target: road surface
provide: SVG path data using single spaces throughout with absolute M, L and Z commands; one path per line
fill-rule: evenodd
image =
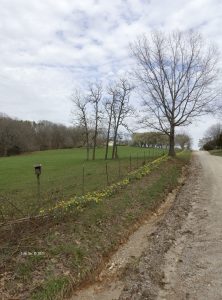
M 197 155 L 202 167 L 202 173 L 199 187 L 196 187 L 199 193 L 194 193 L 192 201 L 192 208 L 182 229 L 178 235 L 175 243 L 167 253 L 164 268 L 163 268 L 165 280 L 164 288 L 160 290 L 157 299 L 177 300 L 179 299 L 218 300 L 222 300 L 222 157 L 212 156 L 205 152 L 199 152 Z M 183 232 L 190 233 L 185 235 L 182 234 Z
M 120 276 L 121 268 L 116 267 L 117 276 L 111 276 L 111 280 L 102 280 L 98 283 L 73 295 L 72 300 L 92 300 L 113 300 L 117 299 L 124 300 L 188 300 L 222 300 L 222 157 L 212 156 L 205 152 L 195 152 L 189 177 L 174 200 L 169 202 L 165 215 L 159 219 L 158 215 L 152 224 L 146 224 L 133 237 L 133 244 L 143 248 L 138 250 L 138 255 L 130 253 L 132 246 L 126 244 L 124 252 L 117 253 L 116 257 L 126 256 L 132 254 L 134 259 Z M 142 242 L 141 247 L 138 241 Z M 108 271 L 112 269 L 112 264 Z

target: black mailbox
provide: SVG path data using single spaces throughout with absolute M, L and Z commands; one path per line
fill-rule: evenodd
M 38 177 L 41 173 L 42 166 L 43 165 L 39 164 L 34 166 L 35 172 L 35 173 Z

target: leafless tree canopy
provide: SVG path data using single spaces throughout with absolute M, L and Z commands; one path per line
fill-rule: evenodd
M 132 145 L 140 147 L 148 148 L 152 147 L 153 148 L 168 148 L 169 144 L 168 136 L 165 134 L 161 132 L 151 131 L 147 132 L 139 133 L 133 133 L 132 138 Z
M 205 45 L 200 35 L 192 32 L 174 32 L 167 35 L 161 32 L 154 32 L 149 39 L 147 36 L 140 37 L 131 47 L 137 62 L 137 67 L 135 71 L 135 76 L 139 83 L 142 90 L 144 105 L 148 114 L 142 121 L 153 129 L 159 130 L 167 134 L 170 138 L 170 146 L 169 155 L 175 156 L 174 147 L 174 141 L 175 127 L 187 125 L 191 123 L 193 118 L 203 115 L 212 110 L 212 102 L 215 101 L 217 94 L 214 84 L 217 78 L 217 65 L 218 59 L 217 50 L 213 47 Z
M 89 102 L 89 98 L 79 89 L 76 89 L 73 93 L 71 97 L 71 99 L 74 105 L 74 109 L 73 109 L 72 113 L 75 117 L 73 121 L 80 127 L 82 127 L 84 130 L 84 139 L 86 146 L 86 150 L 87 156 L 86 154 L 86 159 L 89 160 L 90 141 L 89 140 L 89 121 L 87 109 L 87 106 Z
M 96 154 L 96 148 L 98 145 L 99 138 L 103 137 L 103 144 L 105 144 L 105 159 L 108 159 L 109 143 L 111 139 L 113 141 L 112 152 L 112 159 L 117 158 L 117 150 L 119 131 L 121 127 L 127 127 L 126 122 L 126 118 L 132 115 L 133 109 L 129 102 L 131 92 L 134 88 L 126 78 L 119 78 L 117 81 L 110 83 L 106 90 L 103 88 L 101 83 L 90 83 L 87 90 L 75 90 L 71 98 L 74 105 L 74 108 L 72 112 L 76 124 L 84 129 L 85 144 L 87 151 L 87 159 L 89 159 L 89 151 L 92 146 L 92 158 L 94 161 Z
M 189 134 L 185 133 L 178 133 L 180 134 L 176 134 L 175 138 L 175 142 L 177 146 L 179 146 L 182 150 L 187 149 L 191 149 L 192 139 Z
M 203 138 L 199 140 L 199 145 L 200 149 L 208 150 L 220 149 L 218 148 L 222 149 L 222 124 L 221 126 L 220 122 L 209 127 L 205 133 Z
M 211 140 L 213 140 L 218 139 L 222 132 L 222 125 L 219 123 L 213 125 L 208 128 L 204 135 L 204 138 Z
M 102 84 L 100 83 L 94 83 L 89 85 L 89 94 L 88 98 L 90 103 L 92 103 L 93 107 L 94 115 L 94 126 L 93 145 L 93 150 L 92 159 L 95 160 L 95 155 L 97 143 L 98 129 L 99 123 L 101 120 L 101 112 L 100 108 L 103 95 Z
M 109 93 L 112 98 L 111 105 L 112 110 L 113 122 L 113 141 L 112 158 L 117 158 L 117 142 L 119 127 L 122 126 L 126 128 L 127 128 L 126 120 L 129 116 L 133 115 L 134 111 L 133 107 L 131 106 L 129 102 L 131 93 L 134 88 L 128 80 L 124 78 L 120 78 L 113 86 L 109 88 Z

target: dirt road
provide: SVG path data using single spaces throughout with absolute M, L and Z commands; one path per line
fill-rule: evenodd
M 222 299 L 222 157 L 213 156 L 203 152 L 197 152 L 194 157 L 189 177 L 174 201 L 167 205 L 167 213 L 156 218 L 152 224 L 146 224 L 142 230 L 143 234 L 143 249 L 138 250 L 138 256 L 134 253 L 128 266 L 124 266 L 124 271 L 121 275 L 122 269 L 115 266 L 114 270 L 122 276 L 112 276 L 107 281 L 107 277 L 99 283 L 74 295 L 72 299 L 80 299 L 111 300 L 115 299 L 128 300 L 156 299 L 161 300 L 183 300 L 188 299 L 197 300 L 217 300 Z M 137 234 L 133 239 L 133 243 L 137 244 Z M 138 234 L 138 242 L 142 237 Z M 125 244 L 126 250 L 130 248 Z M 107 270 L 112 270 L 112 265 Z
M 166 259 L 164 267 L 165 283 L 164 288 L 160 290 L 159 294 L 157 299 L 168 299 L 172 300 L 181 299 L 209 299 L 211 300 L 222 299 L 222 157 L 212 156 L 207 153 L 201 152 L 197 154 L 203 169 L 200 186 L 199 193 L 194 196 L 192 200 L 192 208 L 182 229 L 177 235 L 175 244 L 171 248 L 166 255 Z M 184 235 L 183 232 L 190 233 Z

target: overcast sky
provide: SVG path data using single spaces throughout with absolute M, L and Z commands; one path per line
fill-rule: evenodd
M 44 119 L 69 125 L 71 120 L 70 112 L 71 108 L 70 96 L 74 88 L 94 79 L 99 79 L 105 82 L 110 79 L 129 70 L 132 62 L 129 56 L 129 42 L 133 41 L 137 36 L 155 29 L 160 29 L 168 31 L 174 29 L 195 29 L 202 33 L 206 39 L 217 43 L 222 53 L 222 0 L 216 0 L 100 0 L 0 0 L 0 111 L 14 117 L 36 121 Z M 214 118 L 208 117 L 202 122 L 197 122 L 188 129 L 197 142 L 207 127 L 218 121 Z

